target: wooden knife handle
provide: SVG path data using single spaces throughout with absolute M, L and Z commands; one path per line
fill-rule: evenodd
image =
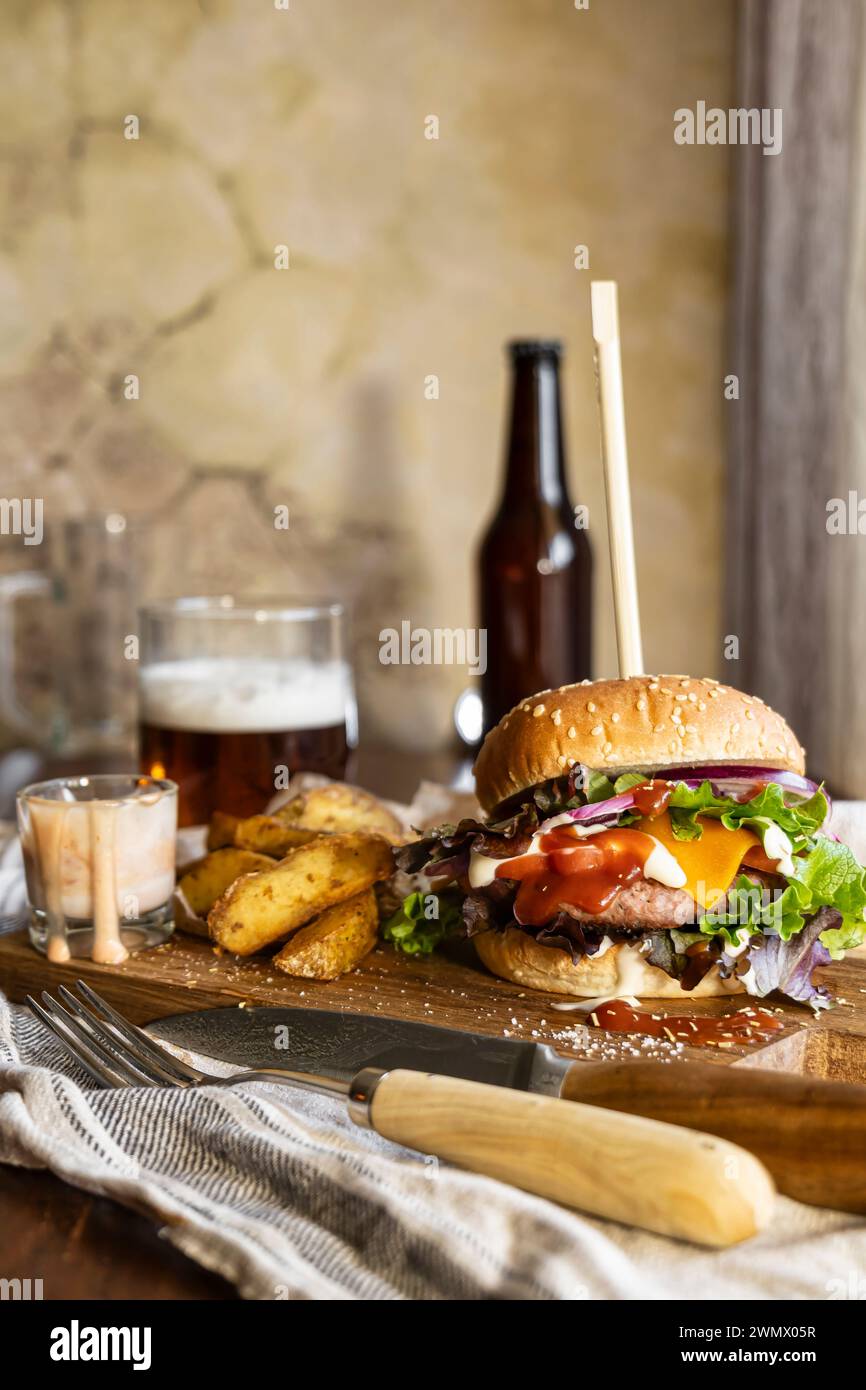
M 437 1075 L 398 1070 L 380 1075 L 369 1089 L 368 1115 L 374 1129 L 384 1137 L 585 1212 L 709 1246 L 728 1246 L 753 1235 L 767 1224 L 773 1208 L 774 1184 L 761 1164 L 745 1150 L 696 1132 L 584 1104 L 564 1105 L 558 1099 Z
M 790 1073 L 692 1062 L 667 1063 L 634 1061 L 573 1064 L 560 1092 L 563 1098 L 704 1131 L 746 1148 L 766 1165 L 780 1192 L 805 1203 L 866 1214 L 866 1086 L 804 1077 Z

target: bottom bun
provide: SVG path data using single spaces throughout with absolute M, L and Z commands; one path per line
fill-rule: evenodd
M 579 997 L 611 998 L 625 995 L 652 998 L 673 998 L 688 999 L 744 992 L 738 978 L 722 979 L 715 966 L 704 976 L 694 990 L 684 991 L 677 981 L 658 968 L 649 964 L 636 948 L 625 944 L 614 944 L 599 954 L 582 957 L 575 963 L 568 951 L 537 943 L 531 935 L 516 928 L 485 931 L 474 938 L 477 953 L 485 966 L 497 976 L 533 989 Z

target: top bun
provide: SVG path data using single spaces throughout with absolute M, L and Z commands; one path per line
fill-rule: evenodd
M 587 681 L 540 693 L 522 701 L 487 734 L 474 767 L 478 801 L 486 813 L 519 791 L 566 772 L 578 762 L 597 770 L 663 773 L 665 768 L 714 764 L 749 765 L 787 770 L 803 775 L 806 754 L 784 719 L 758 699 L 706 678 L 643 675 L 622 679 Z

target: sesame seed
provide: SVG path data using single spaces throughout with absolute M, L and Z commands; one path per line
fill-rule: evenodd
M 602 735 L 603 731 L 603 726 L 600 724 L 593 727 L 591 731 L 592 736 L 598 736 Z
M 700 712 L 706 711 L 707 706 L 705 701 L 699 701 L 697 707 Z
M 684 726 L 687 733 L 692 734 L 696 733 L 696 726 L 692 723 L 688 723 Z
M 697 703 L 697 697 L 694 692 L 690 692 L 688 696 L 689 702 L 693 703 Z
M 648 690 L 655 691 L 659 689 L 659 684 L 655 681 L 649 683 Z
M 560 754 L 557 760 L 560 767 L 565 767 L 566 763 L 566 757 Z
M 611 742 L 606 742 L 603 747 L 603 751 L 606 755 L 611 751 L 613 746 Z
M 636 707 L 639 710 L 645 710 L 647 707 L 647 702 L 645 698 L 641 697 L 637 702 Z
M 731 733 L 735 734 L 739 732 L 741 726 L 740 726 L 739 722 L 734 722 L 731 727 Z
M 561 723 L 561 712 L 557 709 L 551 716 L 552 721 L 557 728 Z
M 776 751 L 780 753 L 784 753 L 784 745 L 780 743 L 776 745 Z
M 660 723 L 654 726 L 653 732 L 658 733 L 662 733 L 664 730 L 664 724 Z
M 689 679 L 683 679 L 680 683 L 682 688 L 688 688 L 690 683 Z
M 544 714 L 545 708 L 544 704 L 540 704 L 534 707 L 533 713 L 533 717 L 537 718 L 542 716 Z
M 567 762 L 570 768 L 575 766 L 577 760 L 574 758 L 568 758 Z
M 587 705 L 588 712 L 593 713 L 595 712 L 597 707 L 594 702 L 590 701 Z
M 612 722 L 615 724 L 620 721 L 620 716 L 618 712 L 614 712 L 611 717 Z
M 676 694 L 674 698 L 678 702 L 684 702 L 687 700 L 687 696 L 683 694 Z
M 682 726 L 677 726 L 677 733 L 680 739 L 684 739 L 686 736 L 686 729 Z
M 568 737 L 573 739 L 576 735 L 576 729 L 573 725 L 569 727 L 567 733 L 568 733 Z

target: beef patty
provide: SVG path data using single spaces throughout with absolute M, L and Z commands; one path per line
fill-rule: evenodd
M 655 881 L 641 878 L 621 890 L 607 909 L 595 914 L 584 912 L 569 904 L 562 904 L 570 916 L 587 925 L 644 931 L 661 930 L 692 925 L 709 909 L 702 909 L 685 890 L 668 887 Z M 778 876 L 753 869 L 745 869 L 737 874 L 726 893 L 743 873 L 758 887 L 771 890 L 785 887 L 785 881 Z M 721 894 L 713 906 L 721 902 L 726 894 Z

